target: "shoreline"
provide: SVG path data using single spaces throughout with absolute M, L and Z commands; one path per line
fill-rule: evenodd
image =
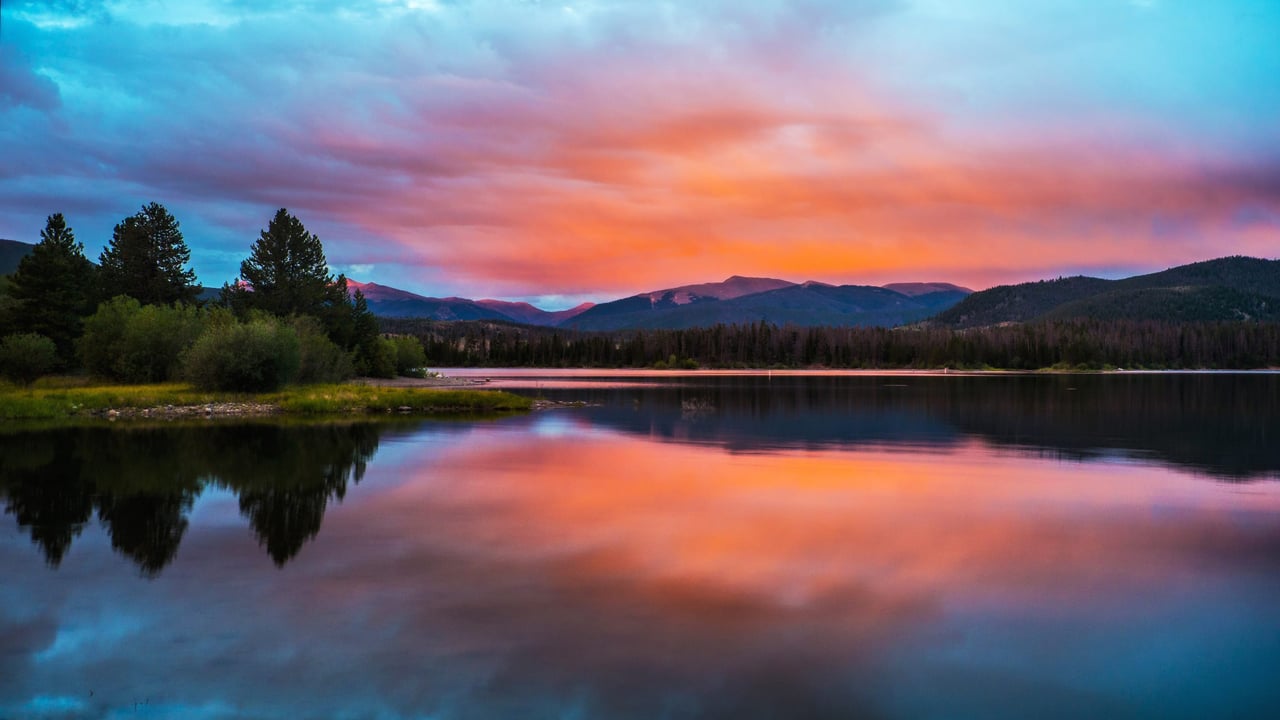
M 471 414 L 475 412 L 471 407 L 437 407 L 426 410 L 405 406 L 383 410 L 354 409 L 318 414 L 286 412 L 280 405 L 261 403 L 211 403 L 192 405 L 169 405 L 144 408 L 132 407 L 97 409 L 84 414 L 72 415 L 71 419 L 104 420 L 110 422 L 140 420 L 215 420 L 277 417 L 284 418 L 308 417 L 313 419 L 334 418 L 371 418 L 381 416 L 416 417 L 446 417 Z M 588 407 L 588 403 L 581 401 L 561 401 L 542 399 L 532 399 L 528 411 L 542 411 L 554 409 Z M 521 410 L 497 410 L 493 413 L 510 414 Z
M 711 369 L 685 370 L 561 368 L 442 368 L 443 376 L 426 378 L 403 377 L 391 379 L 361 378 L 346 384 L 287 388 L 281 392 L 260 394 L 202 392 L 181 384 L 134 386 L 91 385 L 77 378 L 61 378 L 30 388 L 0 385 L 0 425 L 30 421 L 211 420 L 281 417 L 456 417 L 464 415 L 495 415 L 562 408 L 585 407 L 587 403 L 516 395 L 503 390 L 525 390 L 544 387 L 544 382 L 583 380 L 668 379 L 699 377 L 1030 377 L 1102 375 L 1257 375 L 1280 374 L 1280 368 L 1237 370 L 1206 369 L 1180 370 L 1004 370 L 894 369 L 888 370 L 816 369 Z
M 270 394 L 204 392 L 178 383 L 138 386 L 81 384 L 76 380 L 63 379 L 32 387 L 0 386 L 0 426 L 9 422 L 77 420 L 202 419 L 268 417 L 372 416 L 383 415 L 414 416 L 453 416 L 525 412 L 535 409 L 535 400 L 499 390 L 477 389 L 472 382 L 448 382 L 384 385 L 357 383 L 295 387 Z
M 1228 369 L 1208 368 L 1184 369 L 1139 369 L 1115 368 L 1088 370 L 1047 368 L 1031 370 L 994 368 L 979 369 L 923 368 L 852 369 L 846 368 L 751 368 L 735 369 L 713 368 L 690 369 L 612 368 L 460 367 L 438 369 L 449 376 L 437 379 L 397 378 L 394 386 L 413 387 L 415 383 L 443 380 L 462 386 L 491 385 L 499 379 L 513 378 L 610 376 L 615 377 L 746 376 L 884 376 L 1011 376 L 1084 375 L 1162 375 L 1185 374 L 1280 374 L 1280 367 Z

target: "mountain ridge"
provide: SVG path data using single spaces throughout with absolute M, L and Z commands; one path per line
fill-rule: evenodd
M 1115 280 L 1078 276 L 999 286 L 973 293 L 929 320 L 930 324 L 961 329 L 1044 319 L 1079 319 L 1083 318 L 1181 321 L 1280 320 L 1280 261 L 1240 256 L 1230 256 L 1167 268 L 1161 271 Z
M 585 302 L 574 307 L 558 311 L 547 311 L 526 302 L 515 302 L 492 299 L 482 299 L 474 302 L 480 305 L 508 316 L 518 322 L 536 325 L 557 325 L 594 307 L 595 303 Z
M 764 322 L 780 325 L 892 326 L 921 320 L 958 301 L 968 292 L 961 289 L 942 292 L 925 292 L 915 297 L 878 286 L 834 285 L 813 281 L 799 283 L 763 278 L 751 278 L 755 285 L 772 288 L 757 292 L 733 295 L 723 299 L 707 295 L 695 296 L 682 303 L 675 301 L 679 288 L 642 294 L 603 304 L 564 323 L 562 327 L 580 330 L 606 331 L 630 329 L 683 329 L 720 324 L 740 324 Z
M 940 281 L 891 283 L 883 286 L 835 285 L 817 281 L 795 282 L 773 278 L 733 275 L 720 282 L 696 283 L 640 293 L 600 304 L 585 303 L 564 310 L 547 311 L 525 302 L 453 297 L 434 298 L 377 283 L 349 280 L 350 288 L 362 290 L 371 311 L 379 317 L 490 321 L 592 331 L 647 329 L 680 329 L 721 324 L 743 324 L 763 321 L 779 325 L 892 326 L 917 323 L 958 329 L 1041 320 L 1104 319 L 1191 321 L 1257 320 L 1280 321 L 1280 260 L 1230 256 L 1171 267 L 1160 271 L 1113 280 L 1084 275 L 999 286 L 976 292 L 955 284 Z M 0 238 L 0 276 L 11 274 L 34 244 Z M 205 296 L 216 296 L 217 288 L 206 288 Z
M 923 320 L 956 303 L 973 291 L 947 282 L 897 283 L 904 292 L 877 286 L 835 285 L 814 281 L 799 283 L 779 279 L 733 275 L 720 282 L 697 283 L 644 292 L 600 304 L 585 303 L 566 310 L 548 312 L 530 304 L 490 299 L 438 298 L 423 296 L 375 283 L 351 282 L 351 286 L 362 290 L 371 311 L 381 317 L 438 320 L 484 320 L 592 331 L 647 329 L 678 329 L 720 324 L 742 324 L 762 321 L 777 324 L 809 325 L 890 326 Z
M 0 276 L 11 274 L 16 271 L 21 259 L 31 252 L 35 245 L 8 239 L 0 239 Z

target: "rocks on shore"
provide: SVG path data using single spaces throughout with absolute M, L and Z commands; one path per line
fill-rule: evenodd
M 559 408 L 577 408 L 594 406 L 584 401 L 562 401 L 542 399 L 534 399 L 532 406 L 532 410 L 545 410 Z
M 146 418 L 159 419 L 245 417 L 272 415 L 279 413 L 281 409 L 275 405 L 260 403 L 210 403 L 195 405 L 168 405 L 149 408 L 115 408 L 96 411 L 91 414 L 111 420 Z

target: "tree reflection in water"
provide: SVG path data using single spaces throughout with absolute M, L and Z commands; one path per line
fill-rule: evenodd
M 298 425 L 259 422 L 233 425 L 198 425 L 151 427 L 88 427 L 0 434 L 0 490 L 6 509 L 44 554 L 49 566 L 57 567 L 95 512 L 110 537 L 112 548 L 136 563 L 144 577 L 156 577 L 174 558 L 188 526 L 188 515 L 196 498 L 209 486 L 227 489 L 238 495 L 241 512 L 276 565 L 283 566 L 318 534 L 329 499 L 343 499 L 349 482 L 358 484 L 377 449 L 382 426 L 373 423 Z
M 1280 478 L 1280 374 L 963 376 L 719 376 L 706 374 L 667 378 L 658 385 L 643 377 L 630 387 L 624 375 L 598 387 L 538 388 L 548 398 L 590 402 L 591 406 L 572 416 L 601 428 L 673 442 L 720 445 L 732 451 L 758 452 L 891 445 L 947 450 L 974 438 L 1012 452 L 1080 460 L 1121 456 L 1162 463 L 1230 482 L 1253 482 Z M 176 556 L 194 500 L 210 485 L 237 495 L 240 511 L 275 564 L 283 567 L 318 533 L 330 501 L 343 499 L 348 482 L 359 482 L 389 423 L 299 424 L 263 422 L 150 427 L 124 425 L 0 433 L 0 500 L 56 568 L 96 511 L 116 550 L 135 561 L 146 576 L 155 576 Z

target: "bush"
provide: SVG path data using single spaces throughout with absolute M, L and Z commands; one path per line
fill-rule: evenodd
M 31 333 L 8 335 L 0 341 L 0 375 L 20 385 L 29 385 L 41 376 L 55 369 L 58 364 L 57 349 L 53 341 L 42 335 Z
M 294 317 L 291 324 L 299 342 L 300 360 L 299 368 L 295 381 L 302 384 L 338 383 L 351 378 L 354 374 L 354 364 L 351 354 L 345 351 L 328 338 L 324 328 L 318 319 L 308 316 Z
M 181 356 L 199 337 L 204 326 L 200 311 L 192 306 L 141 305 L 137 300 L 122 295 L 100 305 L 96 313 L 85 320 L 85 332 L 80 341 L 80 354 L 86 368 L 95 375 L 128 382 L 142 383 L 170 380 L 178 374 Z
M 420 340 L 411 336 L 397 336 L 391 339 L 396 351 L 396 373 L 405 376 L 413 374 L 421 375 L 424 370 L 426 359 L 425 351 Z
M 201 389 L 223 391 L 266 392 L 278 389 L 289 382 L 298 373 L 300 362 L 299 340 L 294 330 L 275 320 L 257 319 L 246 323 L 214 326 L 201 336 L 184 356 L 184 378 Z
M 357 368 L 364 376 L 379 378 L 392 378 L 396 375 L 397 351 L 395 343 L 385 338 L 377 337 L 360 347 L 358 357 L 359 363 Z
M 123 340 L 129 321 L 141 311 L 141 304 L 136 300 L 121 295 L 111 300 L 100 304 L 94 314 L 84 321 L 84 333 L 79 342 L 79 353 L 86 370 L 95 375 L 105 377 L 115 377 L 115 361 L 123 351 Z

